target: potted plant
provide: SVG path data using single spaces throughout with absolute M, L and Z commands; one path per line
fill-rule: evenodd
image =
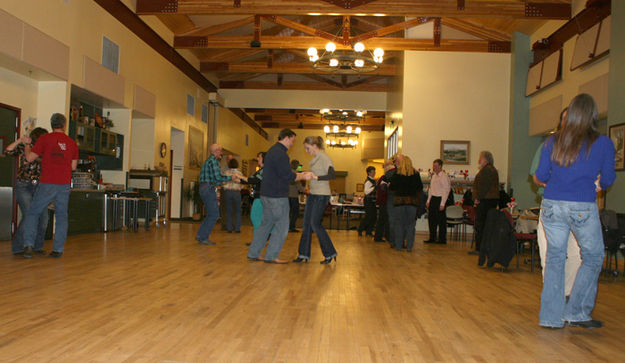
M 200 195 L 199 186 L 200 184 L 198 179 L 193 184 L 186 187 L 185 190 L 185 199 L 189 202 L 193 202 L 193 211 L 192 218 L 195 222 L 201 220 L 203 214 L 203 210 L 204 206 Z

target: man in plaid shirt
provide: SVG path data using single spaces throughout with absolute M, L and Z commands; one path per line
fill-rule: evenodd
M 232 177 L 223 175 L 221 172 L 219 162 L 222 156 L 222 146 L 213 143 L 210 147 L 210 155 L 201 168 L 200 179 L 200 185 L 199 189 L 201 198 L 205 206 L 207 214 L 202 223 L 196 235 L 196 239 L 200 244 L 209 245 L 215 245 L 214 242 L 209 241 L 209 236 L 213 229 L 215 224 L 219 217 L 219 207 L 216 192 L 216 187 L 227 181 L 232 180 Z M 239 180 L 235 175 L 234 180 Z

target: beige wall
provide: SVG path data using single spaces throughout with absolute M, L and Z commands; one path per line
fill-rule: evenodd
M 530 97 L 530 109 L 534 108 L 558 97 L 562 95 L 562 103 L 561 108 L 567 107 L 573 97 L 580 93 L 580 86 L 601 76 L 606 75 L 609 71 L 609 54 L 601 59 L 587 66 L 579 68 L 573 71 L 569 70 L 576 40 L 575 36 L 565 43 L 563 49 L 562 80 Z M 531 35 L 531 44 L 550 35 L 565 23 L 565 21 L 548 21 L 548 22 Z M 584 9 L 585 0 L 573 0 L 572 4 L 574 15 Z
M 327 91 L 283 90 L 250 90 L 228 89 L 220 89 L 219 92 L 226 100 L 226 106 L 235 108 L 239 107 L 260 108 L 288 108 L 311 109 L 321 109 L 325 108 L 336 109 L 362 109 L 367 110 L 382 111 L 386 110 L 386 93 L 382 92 L 361 92 Z
M 382 175 L 382 163 L 373 163 L 361 160 L 361 145 L 353 149 L 338 149 L 328 148 L 326 152 L 333 162 L 336 171 L 346 171 L 348 174 L 346 178 L 346 194 L 356 193 L 356 184 L 363 183 L 366 178 L 366 168 L 370 165 L 376 167 L 376 177 Z M 297 134 L 295 145 L 288 152 L 291 160 L 296 159 L 303 165 L 303 170 L 308 170 L 310 161 L 313 158 L 305 152 L 303 144 L 304 139 L 308 136 L 320 136 L 326 139 L 323 130 L 303 129 L 294 130 Z M 376 132 L 363 132 L 360 138 L 360 142 L 368 137 L 380 137 L 384 134 L 381 130 Z M 272 145 L 277 141 L 277 137 L 280 131 L 279 129 L 268 129 L 269 137 L 271 141 Z
M 250 159 L 255 158 L 258 152 L 265 151 L 271 146 L 271 142 L 264 138 L 249 126 L 241 121 L 236 115 L 226 108 L 220 107 L 218 113 L 217 130 L 218 128 L 217 139 L 217 143 L 221 145 L 229 151 L 237 154 L 242 159 Z M 245 144 L 246 135 L 248 135 L 249 141 L 248 145 Z
M 153 145 L 143 145 L 142 148 L 154 148 L 152 166 L 162 164 L 169 168 L 169 154 L 164 158 L 160 157 L 159 146 L 162 141 L 170 146 L 170 135 L 172 127 L 185 131 L 185 139 L 191 126 L 207 132 L 207 125 L 201 121 L 201 103 L 208 103 L 208 94 L 202 90 L 191 80 L 123 26 L 93 1 L 7 0 L 2 2 L 2 9 L 70 47 L 69 74 L 65 97 L 59 97 L 53 102 L 60 103 L 39 102 L 46 110 L 58 109 L 68 113 L 70 84 L 83 86 L 83 60 L 85 56 L 100 63 L 101 58 L 102 36 L 106 36 L 120 46 L 120 74 L 125 80 L 123 106 L 132 111 L 134 87 L 138 85 L 156 96 Z M 0 60 L 0 101 L 23 109 L 23 119 L 37 116 L 38 81 L 5 70 Z M 170 42 L 174 35 L 154 17 L 146 17 L 146 21 L 153 26 L 164 39 Z M 237 119 L 229 119 L 228 123 L 217 129 L 219 133 L 235 131 L 240 134 L 247 126 Z M 118 129 L 126 135 L 125 141 L 129 144 L 131 136 L 130 121 L 130 112 L 120 112 L 124 119 L 113 120 L 117 126 L 125 125 L 125 129 Z M 186 113 L 186 97 L 188 93 L 196 98 L 195 116 Z M 184 181 L 194 180 L 200 171 L 187 168 L 188 161 L 185 161 Z M 124 170 L 134 165 L 131 154 L 124 161 Z M 248 129 L 253 146 L 258 141 Z M 139 158 L 139 165 L 146 164 L 145 155 Z M 206 147 L 209 137 L 204 136 Z M 125 1 L 132 8 L 135 4 Z M 233 144 L 232 148 L 240 147 Z
M 471 142 L 471 154 L 470 165 L 444 165 L 447 171 L 467 169 L 474 175 L 477 171 L 478 154 L 482 150 L 492 151 L 502 181 L 506 180 L 507 176 L 510 76 L 510 54 L 439 52 L 425 52 L 407 51 L 405 55 L 404 70 L 402 152 L 412 158 L 415 168 L 430 169 L 433 160 L 440 157 L 440 140 L 467 140 Z
M 0 68 L 0 103 L 5 104 L 22 109 L 21 117 L 23 121 L 30 117 L 37 118 L 37 108 L 38 82 L 30 78 L 1 67 Z M 42 126 L 42 122 L 38 120 L 37 126 Z

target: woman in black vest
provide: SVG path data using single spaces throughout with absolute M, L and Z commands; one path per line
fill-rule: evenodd
M 372 165 L 366 168 L 367 176 L 364 185 L 364 191 L 365 195 L 364 197 L 365 217 L 360 224 L 358 230 L 358 235 L 362 237 L 362 232 L 366 230 L 366 236 L 373 237 L 373 231 L 375 227 L 377 218 L 376 197 L 376 184 L 375 177 L 376 169 Z

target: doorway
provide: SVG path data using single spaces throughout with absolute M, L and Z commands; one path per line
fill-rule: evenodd
M 170 218 L 178 219 L 183 218 L 183 206 L 184 198 L 183 187 L 184 167 L 185 161 L 184 157 L 185 139 L 185 132 L 175 128 L 171 128 L 171 134 L 170 138 L 171 148 L 170 153 L 171 161 L 171 175 L 170 190 L 169 192 L 171 199 L 169 204 L 170 208 Z
M 17 158 L 8 156 L 6 157 L 0 157 L 0 170 L 3 170 L 0 174 L 0 240 L 11 240 L 15 230 L 17 215 L 17 208 L 13 190 L 17 167 Z M 4 149 L 18 138 L 18 132 L 20 125 L 21 110 L 4 104 L 0 104 L 0 151 L 4 151 Z

